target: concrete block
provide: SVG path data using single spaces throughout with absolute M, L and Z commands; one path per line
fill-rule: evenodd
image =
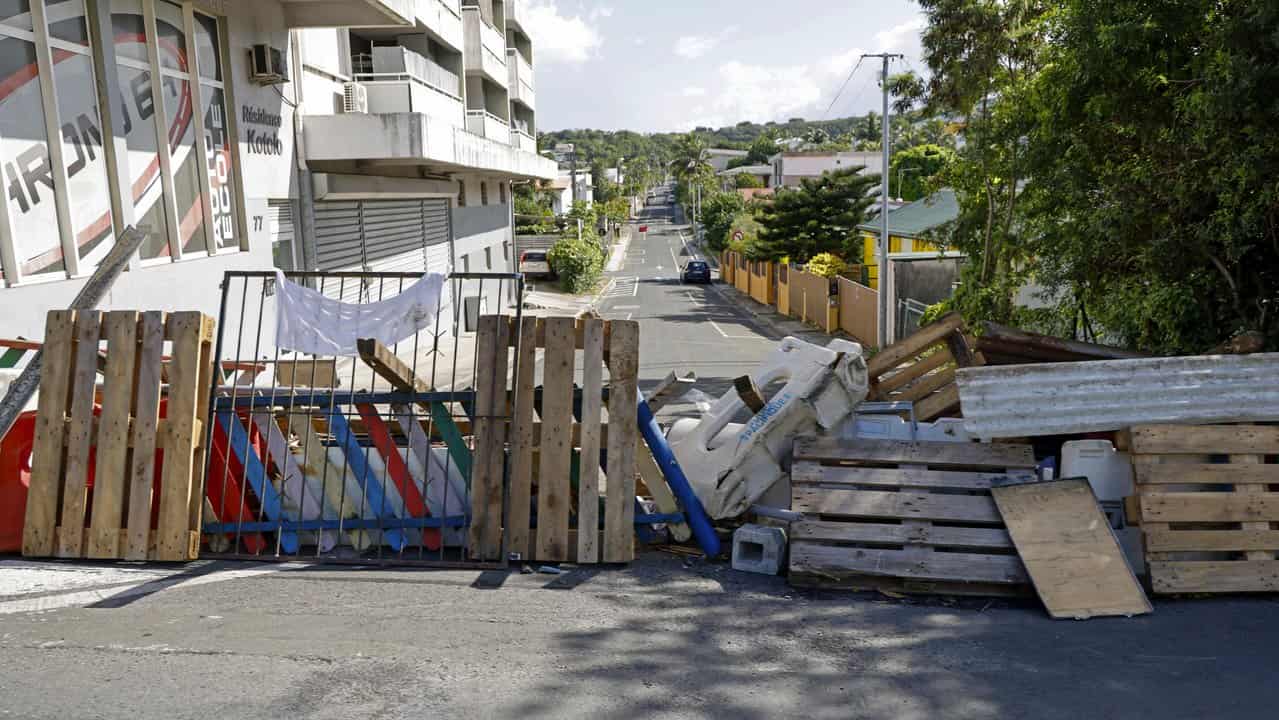
M 770 575 L 777 575 L 783 567 L 787 539 L 785 529 L 778 527 L 770 527 L 754 524 L 745 524 L 734 532 L 732 554 L 732 566 L 735 570 Z

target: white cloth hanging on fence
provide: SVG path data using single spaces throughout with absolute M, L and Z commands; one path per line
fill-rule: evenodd
M 388 299 L 364 304 L 346 303 L 286 279 L 281 271 L 276 270 L 277 321 L 276 326 L 276 344 L 278 348 L 324 356 L 353 356 L 358 354 L 357 339 L 375 338 L 388 347 L 433 325 L 438 315 L 447 321 L 445 307 L 449 306 L 449 290 L 446 275 L 438 273 L 429 273 L 398 294 Z

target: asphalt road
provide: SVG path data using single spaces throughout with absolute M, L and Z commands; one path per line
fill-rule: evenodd
M 640 380 L 642 388 L 650 387 L 674 370 L 680 377 L 691 371 L 698 376 L 697 390 L 713 398 L 731 389 L 733 378 L 746 374 L 773 350 L 783 334 L 773 325 L 756 317 L 739 302 L 725 295 L 730 291 L 717 284 L 681 284 L 680 269 L 690 259 L 701 257 L 689 243 L 693 234 L 687 226 L 673 224 L 671 206 L 663 205 L 646 206 L 634 228 L 644 223 L 649 227 L 646 237 L 634 231 L 622 268 L 608 274 L 614 283 L 598 306 L 602 316 L 609 319 L 633 319 L 641 323 Z M 691 405 L 673 405 L 670 412 L 681 414 L 691 412 Z

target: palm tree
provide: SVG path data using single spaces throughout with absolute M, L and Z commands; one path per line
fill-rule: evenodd
M 677 179 L 684 180 L 688 178 L 713 172 L 709 159 L 708 147 L 705 140 L 695 133 L 691 132 L 677 138 L 675 145 L 675 156 L 672 162 L 672 168 Z

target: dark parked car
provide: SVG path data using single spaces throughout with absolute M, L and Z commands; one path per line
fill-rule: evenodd
M 688 262 L 684 267 L 681 274 L 681 281 L 688 283 L 696 282 L 705 283 L 711 283 L 712 279 L 710 267 L 708 263 L 704 261 L 693 260 Z

